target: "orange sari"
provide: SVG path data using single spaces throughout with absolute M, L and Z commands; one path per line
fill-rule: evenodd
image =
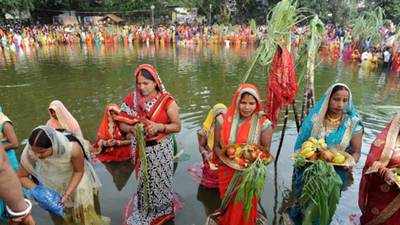
M 270 126 L 271 122 L 269 121 L 261 110 L 260 98 L 256 86 L 249 84 L 241 84 L 234 95 L 231 103 L 224 118 L 224 121 L 221 128 L 221 138 L 220 142 L 222 146 L 238 143 L 240 144 L 244 143 L 259 144 L 261 132 L 265 128 Z M 243 203 L 235 202 L 234 196 L 219 219 L 219 225 L 252 225 L 256 224 L 257 216 L 257 206 L 258 198 L 254 196 L 252 200 L 252 205 L 248 219 L 246 219 Z M 245 93 L 249 93 L 255 97 L 257 101 L 257 106 L 255 111 L 252 116 L 241 121 L 239 110 L 239 104 L 241 97 Z M 218 173 L 220 198 L 223 199 L 226 193 L 228 187 L 236 171 L 224 164 L 220 162 Z
M 115 104 L 109 104 L 106 108 L 103 118 L 98 129 L 96 140 L 93 146 L 96 150 L 100 148 L 101 153 L 95 157 L 102 162 L 120 161 L 124 161 L 131 158 L 131 149 L 130 144 L 126 145 L 109 147 L 103 149 L 103 143 L 110 140 L 114 140 L 117 142 L 119 142 L 126 139 L 119 128 L 118 124 L 112 117 L 111 111 L 117 114 L 121 113 L 120 112 L 120 108 Z

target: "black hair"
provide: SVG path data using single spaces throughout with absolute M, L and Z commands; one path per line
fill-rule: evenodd
M 155 80 L 155 79 L 149 71 L 145 69 L 141 69 L 140 72 L 141 75 L 146 79 L 153 81 L 155 84 L 156 82 L 156 90 L 159 91 L 160 91 L 160 89 Z
M 34 146 L 42 148 L 50 148 L 52 145 L 50 138 L 49 138 L 44 130 L 40 128 L 37 128 L 33 130 L 30 136 L 28 141 L 31 146 Z
M 342 90 L 346 90 L 348 93 L 349 91 L 345 86 L 341 85 L 336 85 L 332 90 L 330 97 L 330 98 L 337 92 Z
M 145 78 L 149 80 L 153 80 L 151 81 L 156 82 L 154 78 L 149 71 L 145 69 L 141 69 L 140 72 L 141 75 Z
M 245 92 L 241 94 L 243 95 L 240 96 L 240 100 L 242 100 L 246 95 L 250 96 L 254 98 L 256 102 L 258 102 L 257 98 L 252 94 L 249 92 Z

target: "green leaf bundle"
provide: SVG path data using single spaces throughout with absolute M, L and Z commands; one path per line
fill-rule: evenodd
M 238 188 L 236 195 L 235 202 L 243 202 L 244 208 L 246 218 L 249 217 L 253 199 L 254 197 L 259 198 L 262 196 L 267 175 L 267 167 L 259 157 L 251 166 L 242 173 L 242 179 Z
M 382 8 L 378 7 L 376 9 L 364 12 L 363 14 L 359 16 L 354 20 L 352 32 L 356 41 L 362 41 L 364 37 L 365 38 L 370 38 L 373 44 L 378 44 L 381 38 L 379 33 L 379 29 L 384 25 L 384 11 Z
M 302 194 L 300 198 L 300 203 L 304 214 L 303 225 L 311 225 L 318 220 L 320 225 L 329 225 L 337 207 L 340 197 L 342 182 L 339 176 L 334 169 L 334 167 L 321 160 L 317 160 L 305 169 L 302 180 L 303 184 Z
M 143 124 L 139 123 L 135 125 L 135 129 L 136 147 L 138 152 L 139 150 L 139 157 L 141 174 L 141 178 L 143 183 L 144 191 L 144 198 L 145 210 L 146 212 L 149 206 L 149 196 L 150 190 L 149 185 L 148 164 L 146 155 L 146 151 L 144 135 L 144 129 Z
M 300 17 L 298 13 L 297 2 L 292 0 L 282 0 L 273 8 L 267 16 L 268 19 L 267 24 L 267 36 L 261 40 L 250 67 L 246 73 L 242 82 L 246 82 L 249 76 L 252 69 L 258 60 L 262 65 L 267 66 L 271 63 L 276 50 L 278 45 L 289 45 L 290 43 L 290 36 L 292 27 L 300 21 Z M 287 46 L 280 46 L 285 47 Z

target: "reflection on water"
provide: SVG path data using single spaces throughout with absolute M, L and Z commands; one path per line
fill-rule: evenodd
M 121 162 L 114 162 L 104 163 L 105 169 L 109 172 L 113 179 L 113 183 L 114 183 L 118 191 L 120 191 L 124 188 L 132 173 L 134 169 L 134 166 L 132 161 L 128 160 L 129 161 Z
M 155 64 L 168 91 L 174 95 L 180 107 L 183 130 L 177 136 L 179 147 L 192 157 L 186 161 L 182 161 L 177 168 L 175 175 L 175 191 L 181 195 L 184 201 L 184 209 L 176 216 L 175 225 L 204 224 L 206 216 L 216 208 L 219 200 L 216 191 L 205 190 L 192 180 L 186 172 L 188 166 L 202 161 L 197 149 L 196 132 L 210 107 L 219 102 L 228 104 L 233 93 L 249 66 L 249 58 L 255 49 L 249 48 L 222 48 L 218 46 L 183 48 L 161 48 L 154 46 L 145 47 L 130 45 L 125 47 L 119 46 L 96 47 L 78 46 L 64 46 L 39 49 L 31 49 L 26 52 L 0 54 L 0 103 L 9 117 L 13 120 L 19 140 L 26 138 L 33 127 L 47 121 L 47 107 L 50 101 L 57 99 L 62 100 L 80 123 L 85 136 L 89 139 L 94 139 L 105 105 L 109 103 L 120 103 L 122 99 L 134 86 L 133 70 L 139 63 L 148 63 Z M 359 213 L 357 205 L 358 187 L 362 168 L 371 143 L 377 133 L 400 107 L 400 76 L 381 71 L 369 73 L 359 72 L 360 68 L 357 64 L 346 65 L 338 64 L 321 64 L 316 71 L 316 93 L 318 97 L 334 82 L 344 82 L 350 86 L 357 106 L 364 121 L 365 135 L 360 163 L 353 169 L 354 182 L 343 194 L 333 223 L 348 224 L 348 216 Z M 136 177 L 132 175 L 132 164 L 127 163 L 96 164 L 95 168 L 103 184 L 101 200 L 103 214 L 112 218 L 112 224 L 121 224 L 122 206 L 135 190 Z M 288 125 L 282 150 L 275 171 L 273 165 L 269 166 L 268 177 L 261 203 L 271 224 L 279 224 L 281 203 L 291 185 L 292 163 L 290 159 L 296 135 L 296 124 L 291 120 Z M 257 65 L 249 81 L 259 85 L 261 93 L 265 91 L 266 70 Z M 39 224 L 48 224 L 51 220 L 47 213 L 35 206 L 34 214 L 38 219 Z M 276 155 L 280 134 L 279 127 L 273 137 L 271 152 Z

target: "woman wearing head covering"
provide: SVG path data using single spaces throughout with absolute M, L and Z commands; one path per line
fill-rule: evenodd
M 324 139 L 327 145 L 328 149 L 332 149 L 345 151 L 352 155 L 356 162 L 359 161 L 362 142 L 363 130 L 363 126 L 360 118 L 353 104 L 352 97 L 350 90 L 345 84 L 338 83 L 331 86 L 311 110 L 305 119 L 302 125 L 295 144 L 295 152 L 300 151 L 303 143 L 311 137 L 318 139 Z M 295 198 L 298 199 L 302 192 L 302 181 L 304 169 L 294 168 L 293 179 L 292 184 Z M 299 206 L 297 205 L 290 210 L 290 215 L 295 224 L 301 224 L 304 216 Z M 336 172 L 340 176 L 342 183 L 342 188 L 346 187 L 348 173 L 346 169 L 335 167 Z
M 123 132 L 130 133 L 135 133 L 135 128 L 132 124 L 138 121 L 144 125 L 145 133 L 145 156 L 149 168 L 140 168 L 139 182 L 137 192 L 137 200 L 134 201 L 134 205 L 132 211 L 127 217 L 125 224 L 138 224 L 147 225 L 162 224 L 174 217 L 172 188 L 173 166 L 173 152 L 174 146 L 172 134 L 180 131 L 181 126 L 178 107 L 174 99 L 165 89 L 159 77 L 156 69 L 152 66 L 148 64 L 142 64 L 137 67 L 134 73 L 136 79 L 136 83 L 134 91 L 128 94 L 125 98 L 121 108 L 121 114 L 127 118 L 132 120 L 132 123 L 120 123 L 120 127 Z M 132 139 L 132 150 L 136 149 L 136 140 Z M 138 162 L 139 157 L 136 154 L 136 166 L 140 166 Z
M 50 119 L 48 120 L 46 125 L 51 127 L 57 130 L 70 132 L 76 136 L 81 137 L 83 137 L 81 129 L 77 121 L 76 120 L 60 100 L 55 100 L 50 103 L 48 110 L 50 115 Z
M 50 188 L 55 190 L 62 195 L 61 203 L 65 206 L 64 211 L 65 215 L 62 222 L 67 224 L 86 225 L 98 225 L 109 224 L 100 215 L 100 210 L 95 208 L 95 201 L 98 198 L 100 183 L 92 167 L 87 158 L 88 150 L 83 148 L 82 139 L 72 136 L 68 136 L 48 126 L 39 126 L 32 131 L 27 144 L 21 156 L 21 168 L 18 173 L 21 182 L 24 187 L 29 189 L 34 188 L 37 184 L 30 179 L 30 175 L 34 176 L 41 183 Z
M 215 152 L 223 147 L 235 144 L 254 144 L 261 145 L 267 151 L 269 151 L 273 130 L 270 122 L 266 117 L 261 108 L 261 100 L 256 86 L 249 84 L 241 84 L 234 94 L 231 104 L 228 108 L 226 113 L 223 118 L 223 122 L 221 126 L 216 125 L 216 131 Z M 255 194 L 252 198 L 251 207 L 247 213 L 242 202 L 235 201 L 236 192 L 230 193 L 228 187 L 237 171 L 226 165 L 221 162 L 218 168 L 219 190 L 221 199 L 227 196 L 233 196 L 227 205 L 225 209 L 222 209 L 222 214 L 217 222 L 221 225 L 255 225 L 258 218 L 257 213 L 257 203 L 259 199 Z
M 364 167 L 360 185 L 359 196 L 359 206 L 362 212 L 360 220 L 362 225 L 395 225 L 399 224 L 400 218 L 400 194 L 399 187 L 393 182 L 393 178 L 397 179 L 391 170 L 392 169 L 400 168 L 400 113 L 397 113 L 392 120 L 380 134 L 376 138 L 371 147 L 371 149 Z
M 121 131 L 118 125 L 118 116 L 121 111 L 119 107 L 115 104 L 111 104 L 106 107 L 104 115 L 102 120 L 98 129 L 96 140 L 93 147 L 96 149 L 96 158 L 103 162 L 122 161 L 127 160 L 131 158 L 131 148 L 130 146 L 131 142 L 125 133 Z
M 10 164 L 14 170 L 14 171 L 18 171 L 19 167 L 18 158 L 17 160 L 16 154 L 14 149 L 19 147 L 19 145 L 17 137 L 14 130 L 12 122 L 3 112 L 1 106 L 0 108 L 0 144 L 2 144 L 5 150 Z
M 202 166 L 193 166 L 188 169 L 189 172 L 196 181 L 199 181 L 202 186 L 210 188 L 218 188 L 218 178 L 216 162 L 217 164 L 217 158 L 213 151 L 214 147 L 215 135 L 215 127 L 217 123 L 221 125 L 223 120 L 223 116 L 227 109 L 225 105 L 221 103 L 218 103 L 209 111 L 201 129 L 197 132 L 198 136 L 199 150 L 201 154 L 203 161 Z

